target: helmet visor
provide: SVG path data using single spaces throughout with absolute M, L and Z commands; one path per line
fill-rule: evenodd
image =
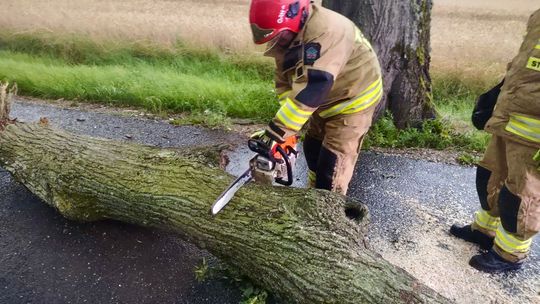
M 271 37 L 275 30 L 273 29 L 263 29 L 259 27 L 255 24 L 251 22 L 251 28 L 253 36 L 254 42 L 257 44 L 261 44 L 266 42 L 270 40 L 273 37 Z

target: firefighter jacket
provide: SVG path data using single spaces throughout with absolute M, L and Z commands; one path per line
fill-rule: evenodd
M 527 33 L 518 54 L 509 65 L 497 104 L 494 110 L 493 117 L 487 122 L 486 131 L 507 138 L 514 140 L 526 145 L 536 148 L 540 148 L 540 9 L 530 17 L 527 28 Z
M 281 107 L 267 129 L 269 135 L 280 142 L 284 139 L 297 133 L 316 110 L 320 117 L 325 118 L 340 114 L 350 114 L 362 111 L 374 105 L 381 99 L 383 92 L 381 74 L 379 63 L 373 48 L 353 22 L 341 15 L 328 9 L 312 4 L 309 16 L 305 24 L 288 48 L 272 48 L 265 53 L 266 56 L 274 57 L 276 65 L 275 76 L 276 91 L 278 95 Z

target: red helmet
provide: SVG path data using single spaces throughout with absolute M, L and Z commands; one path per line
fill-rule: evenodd
M 281 32 L 288 30 L 297 33 L 301 30 L 303 23 L 308 14 L 310 0 L 252 0 L 250 10 L 250 22 L 255 44 L 262 44 L 271 40 Z

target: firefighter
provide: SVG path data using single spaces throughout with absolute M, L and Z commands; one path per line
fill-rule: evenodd
M 346 194 L 364 137 L 371 125 L 374 111 L 383 93 L 383 88 L 379 63 L 373 48 L 353 22 L 339 14 L 312 3 L 308 0 L 252 0 L 250 10 L 250 20 L 254 43 L 259 44 L 267 43 L 265 55 L 275 59 L 275 87 L 281 107 L 264 132 L 257 132 L 254 137 L 263 139 L 274 144 L 283 144 L 290 138 L 296 136 L 307 122 L 307 129 L 303 146 L 309 169 L 308 180 L 310 186 Z
M 478 244 L 487 251 L 472 258 L 469 263 L 472 267 L 485 272 L 505 272 L 519 269 L 529 252 L 533 237 L 540 229 L 540 73 L 540 9 L 529 18 L 526 36 L 518 54 L 509 65 L 499 94 L 496 102 L 478 102 L 473 119 L 476 125 L 490 133 L 492 137 L 484 156 L 477 169 L 476 185 L 481 207 L 475 214 L 472 224 L 461 227 L 453 224 L 450 231 L 454 236 Z M 491 114 L 489 104 L 495 105 L 493 113 L 486 125 L 481 113 Z M 481 109 L 482 105 L 488 105 L 488 109 Z

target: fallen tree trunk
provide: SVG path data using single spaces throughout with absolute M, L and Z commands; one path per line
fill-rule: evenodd
M 151 227 L 157 227 L 175 231 L 186 240 L 210 252 L 238 269 L 256 283 L 292 303 L 395 303 L 448 302 L 444 298 L 427 288 L 406 272 L 388 263 L 365 246 L 367 211 L 363 205 L 326 191 L 263 186 L 252 183 L 241 189 L 231 203 L 216 218 L 209 214 L 210 205 L 234 178 L 219 168 L 220 153 L 215 147 L 190 150 L 161 149 L 76 135 L 53 129 L 44 122 L 38 124 L 10 124 L 0 131 L 0 166 L 8 170 L 31 191 L 66 217 L 78 221 L 92 221 L 111 219 Z

